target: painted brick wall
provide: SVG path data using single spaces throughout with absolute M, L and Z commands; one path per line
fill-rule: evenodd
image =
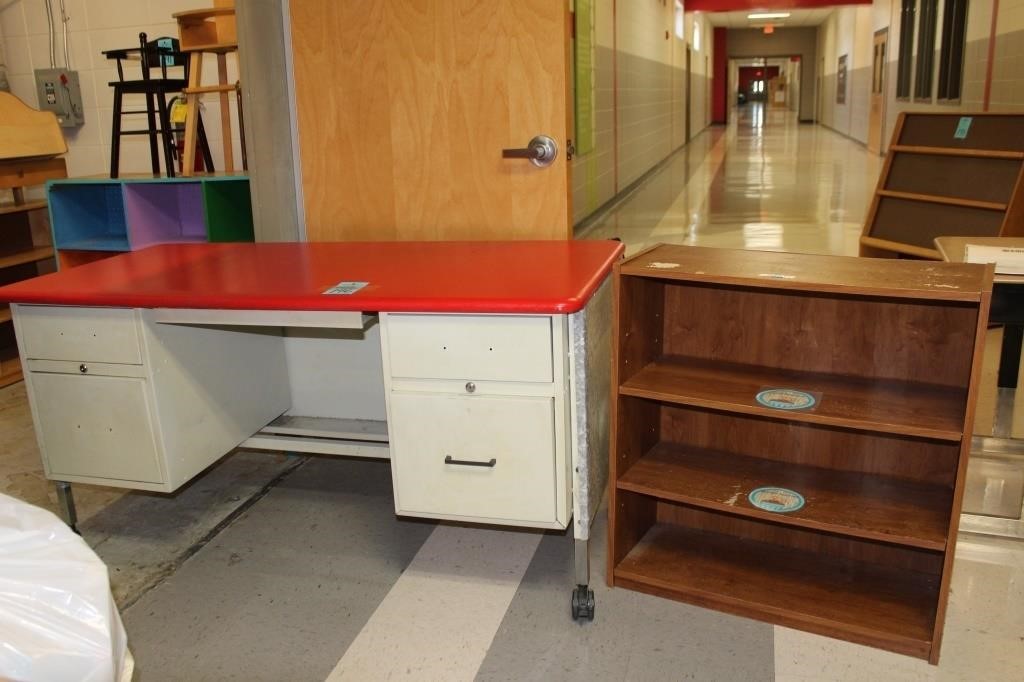
M 69 150 L 67 157 L 69 176 L 105 174 L 109 171 L 113 90 L 107 84 L 117 77 L 114 63 L 103 57 L 100 51 L 138 46 L 138 34 L 145 31 L 149 37 L 177 36 L 177 25 L 171 15 L 176 12 L 212 6 L 211 0 L 65 0 L 69 21 L 69 55 L 72 68 L 78 70 L 82 89 L 86 123 L 82 128 L 65 130 Z M 33 70 L 50 66 L 45 5 L 42 0 L 1 0 L 0 5 L 0 42 L 3 46 L 11 92 L 33 106 L 37 106 Z M 121 173 L 150 172 L 149 144 L 145 136 L 122 137 Z M 217 170 L 223 168 L 219 106 L 217 96 L 206 96 L 203 114 Z M 204 65 L 204 83 L 216 82 L 216 61 L 209 57 Z M 240 158 L 236 109 L 232 100 L 232 125 L 236 164 Z M 65 63 L 59 22 L 56 28 L 56 58 L 59 66 Z M 234 55 L 229 55 L 229 80 L 238 78 Z M 124 109 L 141 108 L 141 100 L 125 98 Z M 136 116 L 124 118 L 124 130 L 146 118 Z M 126 77 L 138 72 L 137 63 L 126 64 Z M 54 11 L 60 4 L 53 0 Z
M 981 110 L 987 61 L 992 6 L 991 2 L 974 2 L 969 4 L 965 51 L 962 97 L 955 101 L 937 101 L 937 78 L 933 78 L 933 96 L 929 99 L 897 99 L 895 95 L 900 31 L 900 0 L 875 0 L 872 6 L 838 8 L 819 29 L 819 48 L 825 73 L 818 105 L 820 123 L 866 144 L 870 115 L 870 100 L 872 45 L 875 31 L 888 28 L 888 36 L 885 90 L 886 94 L 884 127 L 882 131 L 883 150 L 887 147 L 899 113 L 903 111 L 956 111 Z M 1024 91 L 1020 92 L 1020 104 L 1014 104 L 1024 63 L 1024 25 L 1014 31 L 1013 11 L 1005 12 L 1001 2 L 999 21 L 1000 32 L 994 69 L 992 111 L 1009 110 L 1024 103 Z M 835 98 L 837 61 L 840 54 L 848 54 L 848 92 L 846 105 L 836 105 Z M 942 16 L 940 3 L 935 60 L 937 69 Z M 1024 8 L 1024 0 L 1009 0 L 1010 4 Z M 916 60 L 916 43 L 913 50 Z
M 819 96 L 819 122 L 862 143 L 866 144 L 870 102 L 872 46 L 873 37 L 872 20 L 872 8 L 868 6 L 838 8 L 819 28 L 819 63 L 823 74 Z M 841 55 L 846 55 L 846 101 L 841 104 L 836 101 L 837 89 L 838 60 Z
M 580 222 L 685 143 L 686 117 L 686 48 L 691 46 L 691 135 L 696 135 L 710 123 L 708 95 L 711 46 L 711 28 L 704 15 L 685 14 L 684 39 L 677 37 L 675 30 L 675 3 L 670 0 L 594 0 L 594 99 L 595 150 L 575 158 L 573 168 L 573 210 L 575 222 Z M 700 25 L 700 50 L 693 47 L 694 21 Z

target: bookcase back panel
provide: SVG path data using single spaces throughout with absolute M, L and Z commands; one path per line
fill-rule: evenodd
M 959 387 L 968 386 L 978 307 L 969 305 L 920 303 L 896 299 L 820 295 L 747 288 L 692 284 L 688 285 L 666 285 L 663 352 L 669 354 L 782 369 L 880 379 L 893 379 Z
M 1019 134 L 1024 126 L 1024 115 L 969 115 L 955 114 L 941 115 L 929 113 L 920 115 L 906 114 L 904 122 L 897 144 L 901 145 L 990 150 L 1024 151 L 1024 138 Z M 957 132 L 963 118 L 970 118 L 970 123 L 965 135 L 957 137 Z
M 987 209 L 907 200 L 881 196 L 878 203 L 878 209 L 869 236 L 928 249 L 934 249 L 934 238 L 942 236 L 980 236 L 991 237 L 1000 236 L 1004 216 L 1004 212 Z
M 625 556 L 640 540 L 655 522 L 657 514 L 657 500 L 652 497 L 625 491 L 617 491 L 617 497 L 619 501 L 614 511 L 617 521 L 613 528 L 612 549 L 609 557 L 613 566 L 619 563 Z
M 665 286 L 660 280 L 637 278 L 627 278 L 616 280 L 621 289 L 617 301 L 620 309 L 616 318 L 625 321 L 618 327 L 618 381 L 624 381 L 662 354 L 662 334 L 659 328 L 663 322 L 664 294 Z
M 938 164 L 935 155 L 901 153 L 894 156 L 884 188 L 888 190 L 1008 204 L 1021 170 L 1020 160 L 970 157 L 945 157 Z
M 933 575 L 941 574 L 943 553 L 881 543 L 797 528 L 710 511 L 659 499 L 657 503 L 656 522 L 681 525 L 692 529 L 724 534 L 738 538 L 769 543 L 781 547 L 814 552 L 824 555 Z
M 863 473 L 949 486 L 954 486 L 960 445 L 954 442 L 939 441 L 857 431 L 693 408 L 660 404 L 659 432 L 661 441 L 782 462 L 842 471 Z
M 627 429 L 616 429 L 615 433 L 617 458 L 615 463 L 616 471 L 620 474 L 624 472 L 651 449 L 659 440 L 659 425 L 661 404 L 657 402 L 629 397 L 616 397 L 617 422 L 632 425 Z

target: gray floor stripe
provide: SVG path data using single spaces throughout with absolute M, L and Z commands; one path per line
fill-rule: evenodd
M 366 682 L 399 678 L 417 680 L 471 681 L 484 657 L 542 537 L 541 533 L 439 524 L 330 675 L 328 682 Z
M 139 673 L 137 682 L 225 680 L 324 680 L 434 528 L 434 524 L 402 520 L 394 517 L 389 463 L 322 458 L 309 461 L 206 546 L 162 584 L 148 593 L 123 614 Z
M 572 535 L 548 534 L 538 548 L 477 675 L 480 681 L 627 680 L 771 681 L 774 677 L 773 626 L 626 590 L 606 588 L 604 572 L 606 525 L 600 517 L 594 533 L 592 586 L 596 594 L 596 621 L 580 625 L 571 620 L 569 605 L 572 574 Z

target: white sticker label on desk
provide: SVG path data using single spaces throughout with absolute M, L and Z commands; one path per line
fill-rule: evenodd
M 967 244 L 965 252 L 965 261 L 969 263 L 995 263 L 995 272 L 1001 274 L 1024 275 L 1024 249 L 1020 248 Z
M 349 295 L 355 293 L 368 285 L 368 282 L 361 282 L 349 281 L 347 282 L 341 282 L 323 292 L 326 295 Z

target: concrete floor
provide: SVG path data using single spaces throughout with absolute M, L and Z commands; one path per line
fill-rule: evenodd
M 937 668 L 909 658 L 604 586 L 604 536 L 600 520 L 593 549 L 597 620 L 581 626 L 568 618 L 573 538 L 569 535 L 441 525 L 395 518 L 387 463 L 235 452 L 173 497 L 77 486 L 84 535 L 109 565 L 136 662 L 138 680 L 366 680 L 370 679 L 593 680 L 956 680 L 1019 679 L 1024 662 L 1024 544 L 962 535 L 959 541 L 942 660 Z M 729 247 L 851 254 L 882 162 L 855 143 L 817 126 L 800 126 L 783 113 L 760 114 L 753 107 L 738 112 L 729 128 L 706 130 L 609 212 L 584 227 L 583 237 L 621 236 L 631 252 L 658 241 Z M 22 386 L 0 389 L 0 490 L 52 509 L 55 502 L 42 476 Z

